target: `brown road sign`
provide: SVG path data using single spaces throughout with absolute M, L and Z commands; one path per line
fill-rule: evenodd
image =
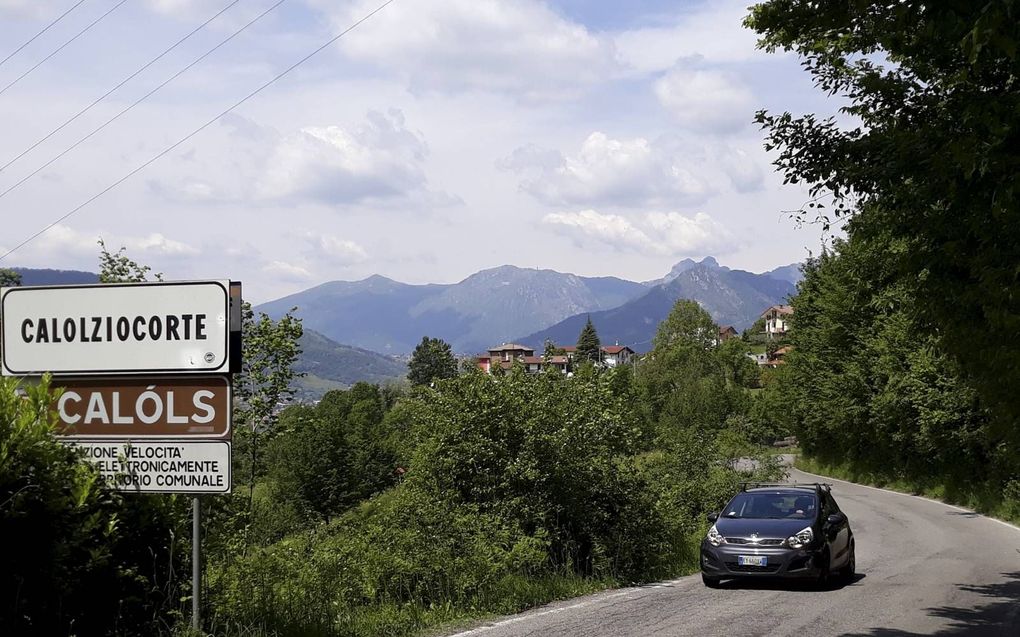
M 54 379 L 53 385 L 65 389 L 53 407 L 57 414 L 62 435 L 77 438 L 133 439 L 145 438 L 230 439 L 231 405 L 230 382 L 224 377 L 142 377 L 98 378 L 83 379 Z

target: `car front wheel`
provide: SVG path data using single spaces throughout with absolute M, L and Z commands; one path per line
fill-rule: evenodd
M 853 582 L 855 577 L 856 572 L 855 545 L 851 542 L 848 560 L 846 566 L 842 569 L 841 574 L 842 577 L 845 582 Z
M 720 579 L 716 578 L 710 577 L 702 573 L 702 580 L 704 585 L 709 588 L 720 588 Z

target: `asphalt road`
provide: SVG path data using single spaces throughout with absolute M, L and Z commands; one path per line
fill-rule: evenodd
M 699 575 L 647 586 L 620 589 L 557 603 L 514 616 L 499 619 L 454 634 L 458 637 L 510 637 L 575 636 L 579 637 L 722 636 L 845 635 L 887 637 L 923 635 L 988 635 L 1020 637 L 1020 529 L 946 504 L 828 479 L 833 485 L 833 495 L 850 518 L 857 545 L 857 579 L 854 583 L 820 591 L 801 585 L 755 583 L 738 585 L 730 583 L 715 591 L 703 587 Z M 815 477 L 791 469 L 792 480 L 815 482 Z

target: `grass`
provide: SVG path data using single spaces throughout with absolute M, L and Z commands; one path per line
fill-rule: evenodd
M 214 616 L 209 623 L 210 635 L 221 637 L 322 637 L 433 636 L 472 626 L 498 616 L 522 612 L 550 602 L 586 595 L 622 585 L 614 579 L 589 578 L 571 574 L 546 574 L 533 577 L 507 575 L 481 591 L 471 599 L 460 603 L 433 603 L 427 606 L 412 602 L 383 602 L 350 608 L 337 608 L 329 625 L 303 621 L 304 609 L 281 609 L 287 617 L 277 616 L 270 610 L 256 620 L 259 625 L 244 625 L 219 621 Z M 181 625 L 172 637 L 206 637 L 206 633 L 196 633 Z
M 758 355 L 765 354 L 767 347 L 765 343 L 746 343 L 747 350 L 754 354 Z
M 993 485 L 972 482 L 958 483 L 948 480 L 927 479 L 923 480 L 912 480 L 886 475 L 880 472 L 852 467 L 847 463 L 829 463 L 797 454 L 793 467 L 807 472 L 907 494 L 916 495 L 967 508 L 985 515 L 1020 525 L 1020 485 L 1015 480 L 1005 490 Z

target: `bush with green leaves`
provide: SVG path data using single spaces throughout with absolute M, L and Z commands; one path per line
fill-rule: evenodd
M 637 378 L 640 391 L 640 405 L 656 433 L 660 445 L 671 446 L 676 438 L 684 439 L 688 432 L 717 432 L 724 428 L 727 420 L 733 413 L 745 413 L 750 405 L 745 385 L 751 383 L 754 375 L 734 354 L 738 345 L 717 346 L 718 329 L 707 312 L 696 301 L 680 300 L 674 306 L 669 316 L 660 324 L 651 350 L 640 364 Z
M 278 432 L 268 449 L 266 480 L 271 499 L 284 507 L 294 506 L 312 521 L 327 521 L 393 484 L 396 479 L 396 440 L 385 419 L 386 405 L 379 387 L 365 383 L 357 383 L 352 389 L 329 391 L 316 406 L 296 405 L 288 408 L 280 415 Z
M 80 457 L 79 452 L 57 441 L 53 435 L 52 394 L 45 379 L 39 384 L 20 387 L 12 379 L 0 379 L 0 535 L 8 546 L 0 579 L 0 626 L 13 635 L 114 635 L 159 634 L 178 620 L 182 597 L 188 595 L 187 568 L 186 502 L 170 496 L 119 495 L 104 488 L 97 469 Z
M 637 578 L 655 558 L 653 547 L 635 548 L 632 538 L 655 534 L 654 521 L 643 520 L 646 492 L 630 460 L 642 440 L 642 428 L 631 407 L 613 395 L 603 375 L 576 376 L 568 382 L 551 374 L 530 375 L 518 369 L 501 378 L 475 373 L 442 384 L 437 390 L 420 392 L 413 401 L 412 424 L 421 442 L 416 449 L 407 482 L 440 498 L 476 507 L 481 511 L 512 522 L 529 535 L 541 534 L 549 539 L 551 563 L 581 572 L 598 571 L 623 578 Z M 649 528 L 637 529 L 628 526 L 647 522 Z M 633 536 L 624 540 L 623 527 Z
M 825 465 L 838 465 L 853 475 L 906 483 L 921 490 L 938 487 L 942 495 L 992 512 L 998 507 L 1008 483 L 1020 474 L 1020 458 L 1005 432 L 996 427 L 963 369 L 946 353 L 940 340 L 917 327 L 912 312 L 916 292 L 890 275 L 883 254 L 890 244 L 851 233 L 849 240 L 836 242 L 833 250 L 808 263 L 794 306 L 791 353 L 777 381 L 803 451 Z

